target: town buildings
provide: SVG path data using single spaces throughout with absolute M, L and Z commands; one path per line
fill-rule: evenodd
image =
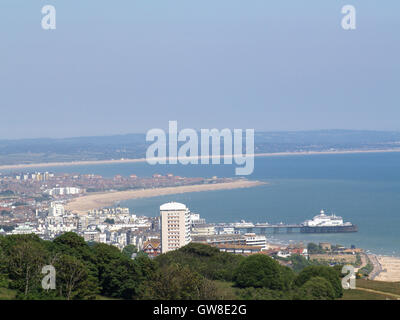
M 132 244 L 151 257 L 179 248 L 191 242 L 204 243 L 215 247 L 222 251 L 245 255 L 257 253 L 268 254 L 280 257 L 289 257 L 292 253 L 308 257 L 307 249 L 285 247 L 274 249 L 268 244 L 265 234 L 241 233 L 251 231 L 246 228 L 238 228 L 236 223 L 207 223 L 199 214 L 190 212 L 184 203 L 171 202 L 160 205 L 160 217 L 137 216 L 129 208 L 116 207 L 91 210 L 83 214 L 78 214 L 64 209 L 64 204 L 75 198 L 95 191 L 128 190 L 134 188 L 146 188 L 205 183 L 210 183 L 210 179 L 198 178 L 184 178 L 171 175 L 156 174 L 150 178 L 141 178 L 133 174 L 125 177 L 120 175 L 108 178 L 90 174 L 59 174 L 34 172 L 36 173 L 6 174 L 0 176 L 0 234 L 35 234 L 46 240 L 51 240 L 66 232 L 75 232 L 89 242 L 98 242 L 116 246 L 121 250 L 126 246 Z M 344 254 L 348 254 L 347 249 L 334 247 L 336 251 L 342 250 Z M 225 179 L 211 179 L 213 183 L 224 182 Z M 329 250 L 330 244 L 321 244 L 322 249 Z M 350 250 L 350 255 L 356 250 Z

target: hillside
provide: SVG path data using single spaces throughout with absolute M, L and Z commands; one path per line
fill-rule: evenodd
M 353 290 L 344 290 L 342 300 L 400 300 L 400 283 L 398 282 L 370 281 L 372 280 L 357 279 L 356 286 L 357 289 Z

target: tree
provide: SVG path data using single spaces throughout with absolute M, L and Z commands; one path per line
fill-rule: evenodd
M 203 299 L 210 290 L 210 282 L 206 283 L 204 278 L 199 274 L 190 270 L 188 266 L 182 266 L 178 264 L 172 264 L 174 265 L 167 266 L 157 270 L 152 279 L 145 284 L 142 298 L 146 299 L 169 300 L 192 300 Z
M 312 277 L 306 282 L 300 288 L 295 296 L 296 299 L 305 300 L 333 300 L 335 297 L 335 291 L 332 285 L 326 278 L 322 277 Z
M 284 291 L 288 291 L 291 290 L 294 284 L 294 279 L 295 281 L 296 276 L 295 272 L 290 268 L 286 266 L 280 266 L 283 282 L 283 289 Z
M 307 250 L 309 254 L 315 254 L 324 253 L 324 252 L 319 245 L 310 242 L 307 246 Z
M 114 219 L 106 218 L 104 221 L 105 223 L 110 224 L 115 224 L 115 220 Z
M 131 259 L 133 253 L 137 253 L 138 251 L 135 245 L 131 244 L 126 246 L 125 246 L 122 251 L 122 254 L 126 256 L 127 258 Z
M 56 270 L 56 289 L 59 295 L 69 300 L 74 299 L 81 299 L 94 298 L 94 296 L 90 289 L 94 285 L 89 283 L 90 279 L 88 275 L 87 269 L 83 263 L 75 257 L 67 255 L 63 255 L 55 261 L 54 266 Z
M 320 277 L 324 278 L 329 281 L 332 286 L 334 290 L 334 298 L 340 298 L 343 293 L 340 278 L 338 275 L 337 271 L 333 268 L 326 266 L 309 266 L 302 270 L 297 277 L 295 281 L 296 286 L 300 287 L 304 285 L 307 281 L 314 277 Z
M 127 299 L 138 298 L 143 287 L 142 283 L 151 279 L 156 271 L 156 263 L 145 255 L 138 254 L 137 259 L 133 260 L 122 254 L 118 248 L 109 245 L 96 243 L 90 246 L 85 242 L 83 238 L 74 233 L 66 233 L 51 241 L 45 241 L 34 235 L 26 235 L 0 236 L 0 286 L 8 286 L 17 290 L 17 297 L 27 299 L 94 299 L 99 292 L 106 296 Z M 53 265 L 56 270 L 56 290 L 42 290 L 41 281 L 45 275 L 41 273 L 44 265 Z
M 268 256 L 260 254 L 256 254 L 248 257 L 240 263 L 235 272 L 234 282 L 236 286 L 244 288 L 247 287 L 262 287 L 274 290 L 285 288 L 284 273 L 279 263 Z M 288 272 L 285 269 L 285 274 Z
M 57 248 L 57 249 L 63 251 L 74 250 L 77 252 L 82 252 L 89 251 L 88 248 L 87 244 L 84 240 L 84 238 L 73 232 L 66 232 L 53 240 L 53 244 L 58 247 Z
M 224 252 L 220 252 L 218 248 L 212 247 L 208 245 L 196 243 L 191 243 L 181 248 L 158 256 L 154 260 L 162 267 L 176 263 L 178 263 L 183 266 L 186 265 L 192 270 L 197 272 L 206 278 L 212 280 L 218 280 L 233 281 L 234 275 L 234 271 L 237 266 L 244 258 L 243 256 L 231 254 Z
M 102 294 L 111 297 L 131 299 L 136 295 L 140 283 L 138 273 L 135 269 L 134 262 L 121 253 L 117 247 L 101 243 L 97 243 L 92 248 L 96 258 L 95 263 L 98 269 L 98 278 Z
M 156 263 L 145 254 L 143 252 L 139 252 L 137 256 L 133 261 L 133 263 L 136 275 L 139 282 L 142 283 L 152 278 L 157 269 L 157 267 Z
M 38 243 L 32 242 L 26 242 L 24 241 L 17 244 L 11 248 L 9 256 L 8 273 L 12 281 L 11 288 L 17 289 L 21 292 L 23 292 L 24 297 L 27 297 L 30 292 L 39 290 L 42 276 L 41 273 L 42 266 L 46 265 L 46 251 Z
M 96 263 L 96 256 L 94 251 L 84 240 L 84 238 L 72 232 L 68 232 L 61 235 L 55 239 L 51 242 L 47 242 L 48 249 L 52 254 L 53 258 L 62 255 L 67 255 L 75 258 L 81 262 L 85 266 L 87 274 L 87 283 L 88 287 L 87 289 L 91 294 L 92 299 L 96 294 L 100 292 L 100 288 L 98 276 L 99 272 L 98 267 Z
M 333 266 L 333 268 L 336 272 L 338 277 L 341 278 L 342 278 L 346 275 L 344 274 L 342 274 L 342 270 L 344 265 L 342 264 L 337 264 Z
M 0 244 L 0 287 L 6 287 L 8 286 L 7 267 L 7 260 L 8 260 L 6 255 Z
M 312 265 L 312 263 L 303 256 L 297 254 L 293 254 L 289 259 L 292 263 L 292 265 L 293 271 L 298 272 L 299 272 L 305 268 L 306 267 Z

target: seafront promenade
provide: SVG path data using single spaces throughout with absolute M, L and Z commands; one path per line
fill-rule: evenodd
M 390 282 L 400 282 L 400 258 L 398 257 L 384 256 L 372 254 L 368 254 L 368 257 L 373 267 L 373 269 L 367 278 L 370 280 Z
M 375 279 L 382 271 L 382 267 L 378 260 L 377 256 L 373 254 L 369 254 L 368 257 L 370 261 L 373 266 L 373 269 L 369 275 L 368 279 L 371 280 L 375 280 Z

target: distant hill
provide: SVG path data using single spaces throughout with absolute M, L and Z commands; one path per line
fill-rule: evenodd
M 144 158 L 148 144 L 145 140 L 145 134 L 127 134 L 122 135 L 66 138 L 54 139 L 49 138 L 9 140 L 0 140 L 0 164 L 38 163 L 47 162 L 120 159 L 125 158 Z M 315 151 L 321 151 L 335 149 L 345 150 L 360 149 L 367 150 L 396 148 L 400 146 L 400 132 L 388 131 L 363 131 L 341 130 L 322 130 L 318 131 L 298 131 L 292 132 L 288 131 L 276 132 L 255 132 L 255 153 L 278 152 Z

